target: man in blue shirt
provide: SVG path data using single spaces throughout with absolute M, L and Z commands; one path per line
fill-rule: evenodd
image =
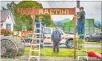
M 40 28 L 41 25 L 43 27 L 44 26 L 44 22 L 40 21 L 36 19 L 35 22 L 36 28 Z M 40 29 L 36 29 L 36 32 L 39 33 L 40 31 Z M 41 24 L 40 25 L 40 23 L 41 23 Z
M 36 30 L 37 33 L 41 33 L 40 32 L 42 33 L 42 38 L 41 42 L 42 44 L 44 40 L 44 31 L 43 33 L 44 22 L 36 19 L 35 21 L 35 25 L 37 29 Z M 40 47 L 43 48 L 43 45 L 41 44 Z M 36 35 L 39 36 L 41 35 Z M 38 40 L 37 42 L 39 42 Z M 40 30 L 40 28 L 41 28 L 41 29 Z
M 83 7 L 80 7 L 80 12 L 79 12 L 77 17 L 78 19 L 77 24 L 78 34 L 80 38 L 80 39 L 84 39 L 84 35 L 85 29 L 84 30 L 85 18 L 85 12 Z
M 53 43 L 53 49 L 54 53 L 59 53 L 59 44 L 61 40 L 61 34 L 58 27 L 57 26 L 55 32 L 54 30 L 51 36 L 51 39 Z

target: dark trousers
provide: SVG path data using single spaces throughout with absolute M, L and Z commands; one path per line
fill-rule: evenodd
M 57 41 L 53 41 L 53 52 L 55 53 L 59 53 L 59 41 L 55 42 Z

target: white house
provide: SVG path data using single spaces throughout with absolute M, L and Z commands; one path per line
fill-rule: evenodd
M 11 30 L 12 32 L 14 28 L 13 26 L 15 22 L 14 21 L 14 17 L 11 11 L 9 10 L 1 10 L 1 17 L 0 24 L 0 28 L 6 28 Z

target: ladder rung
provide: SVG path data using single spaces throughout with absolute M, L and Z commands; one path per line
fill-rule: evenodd
M 31 57 L 35 57 L 40 58 L 40 56 L 29 56 Z
M 35 29 L 42 29 L 40 28 L 36 28 L 35 26 Z
M 33 38 L 37 39 L 35 38 L 40 39 L 38 38 L 43 39 L 43 37 L 41 36 L 37 36 Z
M 35 39 L 35 41 L 39 41 L 43 39 Z
M 41 35 L 43 33 L 33 33 L 36 34 L 40 34 Z
M 44 43 L 38 43 L 36 44 L 30 44 L 33 45 L 38 45 L 43 44 L 44 46 Z
M 30 44 L 33 45 L 41 45 L 39 44 Z
M 35 38 L 38 39 L 43 39 L 41 38 Z
M 41 51 L 39 50 L 30 50 L 33 51 Z
M 76 50 L 79 52 L 87 52 L 87 50 Z
M 40 54 L 45 54 L 45 52 L 40 52 Z
M 45 43 L 41 43 L 39 44 L 43 44 Z

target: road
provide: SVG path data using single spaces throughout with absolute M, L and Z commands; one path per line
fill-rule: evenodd
M 89 44 L 85 44 L 84 47 L 87 48 L 96 48 L 101 49 L 102 48 L 101 45 L 97 45 Z M 45 44 L 46 47 L 53 47 L 53 44 Z M 63 44 L 58 47 L 66 48 L 66 45 L 64 44 Z
M 89 44 L 85 44 L 84 47 L 87 48 L 93 48 L 102 49 L 101 45 Z M 53 47 L 53 44 L 51 43 L 45 43 L 45 47 Z M 62 48 L 66 48 L 66 45 L 64 44 L 60 44 L 59 47 Z M 25 43 L 25 45 L 30 47 L 30 44 L 29 43 Z

